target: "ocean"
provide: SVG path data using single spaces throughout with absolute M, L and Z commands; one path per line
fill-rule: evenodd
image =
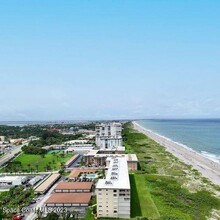
M 156 133 L 166 137 L 174 141 L 182 144 L 187 146 L 200 153 L 204 156 L 216 162 L 220 162 L 220 119 L 179 119 L 172 119 L 168 120 L 162 119 L 152 119 L 150 120 L 139 120 L 136 122 L 145 128 L 150 130 Z

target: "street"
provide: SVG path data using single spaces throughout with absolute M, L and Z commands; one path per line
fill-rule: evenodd
M 22 145 L 20 146 L 13 146 L 13 149 L 11 150 L 1 157 L 0 158 L 0 166 L 1 166 L 6 163 L 6 162 L 12 158 L 22 150 L 20 149 L 24 146 Z

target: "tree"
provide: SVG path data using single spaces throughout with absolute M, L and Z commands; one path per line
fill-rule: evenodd
M 37 219 L 40 219 L 38 220 L 42 219 L 43 213 L 39 207 L 36 211 L 37 217 Z
M 27 164 L 28 168 L 29 173 L 30 172 L 30 168 L 31 164 L 29 163 Z
M 48 215 L 43 219 L 48 220 L 58 220 L 59 219 L 59 215 L 57 213 L 51 212 L 52 213 L 48 213 Z
M 39 164 L 36 164 L 36 170 L 38 173 L 39 168 Z

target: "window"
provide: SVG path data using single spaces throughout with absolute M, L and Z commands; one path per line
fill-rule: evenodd
M 117 190 L 114 190 L 114 192 L 117 192 Z
M 118 194 L 114 194 L 114 197 L 118 196 L 116 195 Z
M 117 210 L 114 210 L 114 213 L 117 213 Z

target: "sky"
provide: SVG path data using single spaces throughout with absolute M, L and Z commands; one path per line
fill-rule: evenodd
M 73 120 L 159 118 L 220 118 L 220 1 L 216 0 L 129 0 L 91 0 L 50 0 L 46 1 L 32 0 L 9 0 L 1 1 L 0 8 L 0 121 L 45 120 Z

